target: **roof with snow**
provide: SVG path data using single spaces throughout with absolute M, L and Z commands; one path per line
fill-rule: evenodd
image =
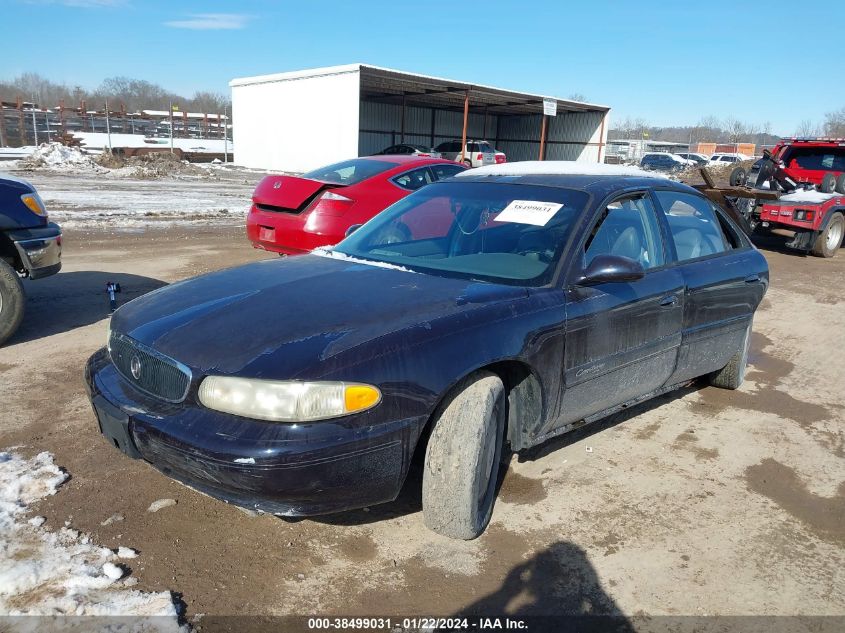
M 587 163 L 571 161 L 524 161 L 518 162 L 497 164 L 461 171 L 456 177 L 496 176 L 561 175 L 613 176 L 667 179 L 667 176 L 657 172 L 644 170 L 633 166 L 615 165 L 600 163 Z
M 543 111 L 543 99 L 556 101 L 558 113 L 575 112 L 606 112 L 610 110 L 608 106 L 583 102 L 546 95 L 535 94 L 462 81 L 436 77 L 359 63 L 232 79 L 230 87 L 236 87 L 350 73 L 359 73 L 361 78 L 361 96 L 364 100 L 388 103 L 399 103 L 404 100 L 411 103 L 446 109 L 462 110 L 466 93 L 470 91 L 473 105 L 483 105 L 487 107 L 489 114 L 535 114 Z

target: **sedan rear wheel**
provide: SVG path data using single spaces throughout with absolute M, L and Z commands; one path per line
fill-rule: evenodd
M 502 448 L 506 413 L 505 389 L 500 378 L 491 372 L 482 371 L 471 376 L 458 385 L 437 414 L 426 450 L 422 494 L 424 523 L 433 531 L 451 538 L 468 540 L 478 537 L 489 523 L 495 499 Z
M 724 368 L 710 375 L 710 383 L 714 386 L 726 389 L 734 390 L 739 388 L 744 380 L 746 369 L 752 329 L 750 322 L 746 330 L 740 347 Z

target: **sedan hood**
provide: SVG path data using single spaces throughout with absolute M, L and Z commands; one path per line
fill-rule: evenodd
M 434 276 L 328 257 L 311 255 L 288 259 L 267 261 L 217 272 L 161 288 L 122 306 L 113 316 L 111 327 L 199 371 L 257 377 L 315 377 L 327 369 L 321 365 L 340 356 L 359 363 L 369 356 L 399 349 L 411 339 L 402 334 L 415 329 L 414 343 L 434 334 L 432 324 L 456 317 L 469 319 L 468 313 L 485 305 L 527 296 L 525 288 Z M 365 345 L 379 338 L 378 345 Z M 478 324 L 473 318 L 465 323 Z

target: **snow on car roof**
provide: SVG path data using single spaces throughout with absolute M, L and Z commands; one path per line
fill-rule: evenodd
M 779 200 L 788 202 L 809 203 L 820 203 L 825 202 L 835 197 L 843 197 L 842 194 L 834 193 L 825 193 L 814 190 L 800 190 L 788 194 L 782 195 Z
M 485 166 L 467 170 L 458 174 L 457 177 L 478 176 L 513 176 L 536 175 L 576 175 L 619 176 L 668 179 L 665 175 L 641 169 L 637 167 L 621 165 L 611 165 L 600 163 L 587 163 L 571 161 L 522 161 Z

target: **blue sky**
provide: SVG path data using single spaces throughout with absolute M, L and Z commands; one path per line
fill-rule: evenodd
M 178 0 L 0 0 L 3 12 L 0 34 L 7 54 L 0 56 L 0 78 L 32 70 L 57 81 L 94 88 L 103 78 L 118 75 L 149 80 L 181 93 L 208 90 L 227 92 L 230 78 L 322 66 L 361 62 L 444 77 L 564 97 L 576 93 L 613 108 L 612 118 L 641 117 L 653 125 L 696 124 L 703 116 L 730 117 L 759 125 L 770 121 L 774 133 L 792 134 L 804 119 L 820 124 L 826 112 L 845 107 L 845 82 L 842 78 L 842 55 L 833 49 L 845 20 L 844 0 L 742 2 L 719 0 L 692 1 L 646 0 L 631 2 L 605 0 L 529 2 L 455 0 L 399 1 Z

